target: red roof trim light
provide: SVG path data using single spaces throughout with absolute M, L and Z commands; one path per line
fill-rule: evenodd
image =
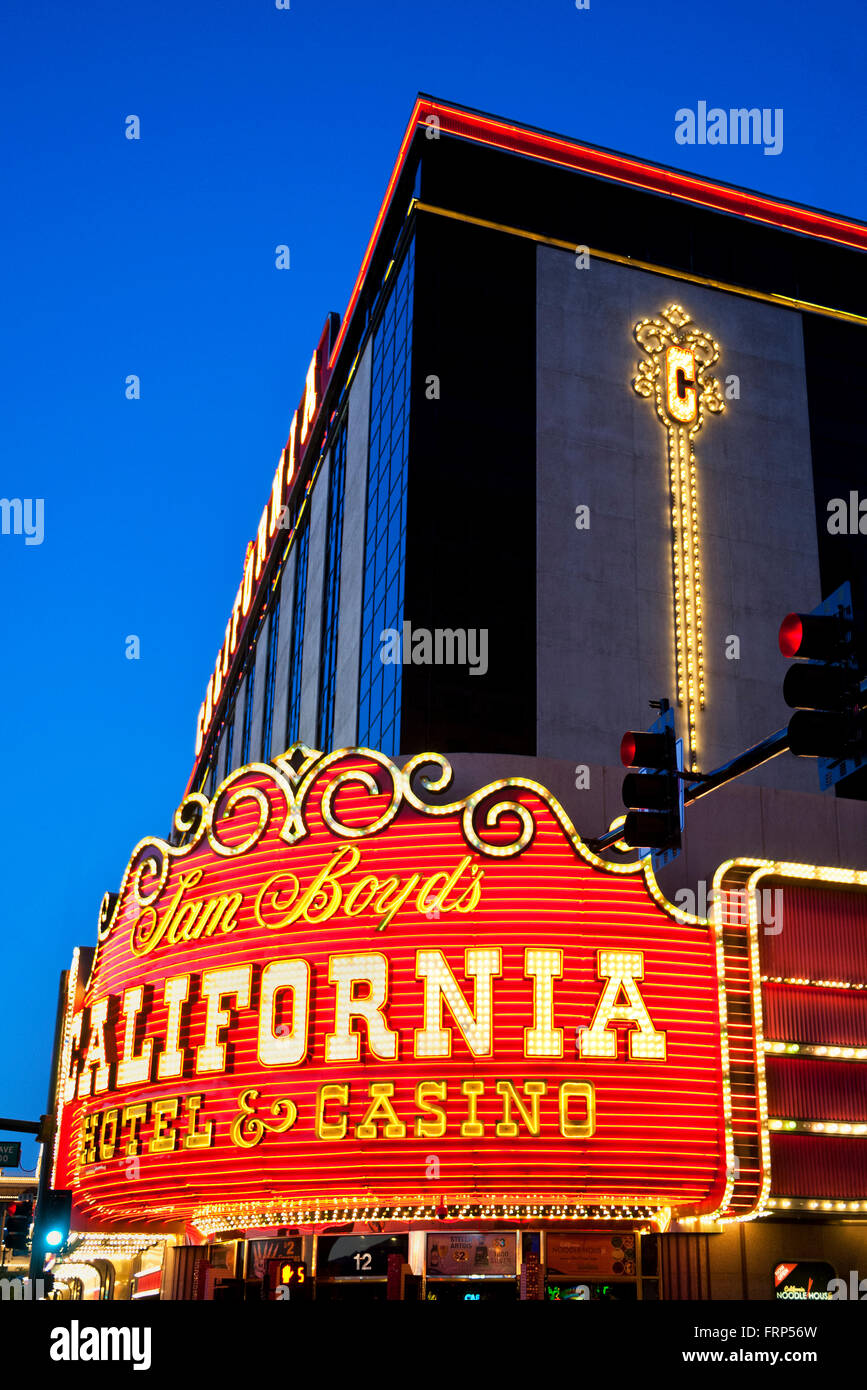
M 816 237 L 861 250 L 867 250 L 867 227 L 862 223 L 658 165 L 455 106 L 427 97 L 417 98 L 361 266 L 329 363 L 333 367 L 341 348 L 387 211 L 417 126 L 435 116 L 440 131 L 592 175 L 599 176 L 804 235 Z

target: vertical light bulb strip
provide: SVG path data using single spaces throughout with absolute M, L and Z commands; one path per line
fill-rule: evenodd
M 684 648 L 684 569 L 681 542 L 682 521 L 680 503 L 679 462 L 676 433 L 669 430 L 668 436 L 671 506 L 673 576 L 674 598 L 675 652 L 677 703 L 681 706 L 685 703 L 686 697 Z
M 698 714 L 706 705 L 697 471 L 693 441 L 703 422 L 706 411 L 717 414 L 725 408 L 717 381 L 705 373 L 719 358 L 719 346 L 709 335 L 697 328 L 682 306 L 671 303 L 658 318 L 643 319 L 634 326 L 633 337 L 646 354 L 631 385 L 637 394 L 653 401 L 667 433 L 671 503 L 676 689 L 678 705 L 685 711 L 687 762 L 690 769 L 698 767 Z

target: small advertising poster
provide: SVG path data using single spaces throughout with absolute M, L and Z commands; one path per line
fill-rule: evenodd
M 836 1277 L 834 1268 L 830 1264 L 823 1262 L 792 1262 L 778 1264 L 774 1271 L 775 1298 L 791 1300 L 832 1300 L 832 1293 L 828 1286 Z
M 616 1233 L 591 1231 L 572 1234 L 551 1234 L 547 1241 L 547 1276 L 576 1276 L 627 1277 L 636 1275 L 636 1238 L 633 1232 Z
M 300 1261 L 302 1256 L 302 1238 L 294 1237 L 267 1239 L 255 1239 L 248 1242 L 247 1271 L 247 1278 L 264 1279 L 269 1262 L 273 1260 L 289 1260 Z
M 522 1263 L 520 1281 L 520 1300 L 541 1300 L 544 1296 L 544 1290 L 540 1262 L 538 1254 L 534 1252 L 530 1252 Z
M 485 1232 L 428 1233 L 427 1242 L 427 1277 L 509 1276 L 514 1277 L 516 1272 L 516 1245 L 517 1237 L 515 1233 L 498 1234 Z

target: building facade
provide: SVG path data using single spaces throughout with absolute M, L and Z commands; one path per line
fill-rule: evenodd
M 507 782 L 537 828 L 550 811 L 593 883 L 618 882 L 610 917 L 626 934 L 597 953 L 640 947 L 623 883 L 641 884 L 640 912 L 662 911 L 718 942 L 721 1053 L 701 1062 L 723 1081 L 705 1152 L 680 1156 L 660 1186 L 649 1171 L 575 1178 L 576 1155 L 594 1138 L 589 1111 L 552 1118 L 554 1176 L 534 1196 L 505 1159 L 450 1182 L 432 1171 L 421 1188 L 358 1169 L 356 1185 L 330 1191 L 282 1173 L 278 1203 L 226 1197 L 227 1225 L 215 1193 L 156 1209 L 94 1189 L 81 1205 L 91 1253 L 103 1230 L 132 1233 L 129 1259 L 145 1259 L 141 1296 L 236 1296 L 303 1268 L 320 1297 L 526 1295 L 660 1298 L 797 1296 L 801 1278 L 844 1278 L 865 1261 L 867 1202 L 867 768 L 822 792 L 813 762 L 784 754 L 688 808 L 683 854 L 650 877 L 622 850 L 596 856 L 582 849 L 622 814 L 620 736 L 650 723 L 649 701 L 670 699 L 689 768 L 709 772 L 787 723 L 777 631 L 787 611 L 807 611 L 847 580 L 861 637 L 867 636 L 867 473 L 858 388 L 867 360 L 863 225 L 421 97 L 414 110 L 345 316 L 326 319 L 254 537 L 197 721 L 194 769 L 163 862 L 203 853 L 232 788 L 266 785 L 240 769 L 294 755 L 278 769 L 288 801 L 325 774 L 327 756 L 340 749 L 370 779 L 434 751 L 453 770 L 448 792 L 427 780 L 425 803 L 467 814 Z M 94 1130 L 98 1093 L 114 1088 L 110 1067 L 139 1061 L 132 982 L 119 956 L 101 1024 L 90 965 L 71 972 L 64 1089 L 70 1111 L 55 1161 L 76 1189 L 117 1141 Z M 481 985 L 466 959 L 429 1007 L 455 1011 L 472 1066 Z M 119 896 L 106 901 L 98 956 L 107 962 L 134 906 L 148 908 L 147 882 L 132 864 Z M 430 833 L 406 777 L 394 813 L 395 873 L 416 863 L 398 836 Z M 641 973 L 620 977 L 606 1010 L 641 1036 Z M 529 923 L 535 901 L 556 903 L 557 884 L 528 870 L 514 892 Z M 342 836 L 328 799 L 305 833 Z M 261 981 L 255 964 L 233 1009 L 254 1008 Z M 508 950 L 466 930 L 459 952 Z M 710 1163 L 706 1187 L 678 1188 L 693 1164 Z M 155 1086 L 160 1046 L 130 1086 Z M 432 926 L 422 897 L 406 950 Z M 124 1015 L 130 1041 L 117 1026 L 113 1059 L 101 1029 Z M 469 856 L 513 853 L 474 835 Z M 540 961 L 521 958 L 541 1009 Z M 537 1125 L 529 1091 L 521 1093 L 527 1134 Z M 530 838 L 513 863 L 530 865 L 538 841 Z M 595 987 L 614 979 L 597 955 Z M 154 1000 L 174 977 L 155 971 Z M 318 967 L 334 980 L 336 949 Z M 537 950 L 565 951 L 556 933 Z M 450 1085 L 419 1070 L 418 1085 Z

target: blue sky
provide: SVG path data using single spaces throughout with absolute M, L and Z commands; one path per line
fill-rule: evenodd
M 326 311 L 343 312 L 415 95 L 419 90 L 596 143 L 866 220 L 862 6 L 743 1 L 710 7 L 594 0 L 581 12 L 571 0 L 445 0 L 412 7 L 394 0 L 292 0 L 288 11 L 267 0 L 141 0 L 136 4 L 6 0 L 0 35 L 0 158 L 4 209 L 0 338 L 0 495 L 45 500 L 45 540 L 27 547 L 22 536 L 0 536 L 3 784 L 0 806 L 3 1035 L 0 1114 L 35 1118 L 44 1107 L 58 975 L 76 944 L 92 944 L 102 892 L 117 888 L 130 851 L 142 835 L 165 834 L 190 772 L 197 710 L 223 634 L 241 569 Z M 784 151 L 675 144 L 675 110 L 699 102 L 784 109 Z M 274 247 L 291 247 L 291 271 L 275 269 Z M 124 399 L 127 375 L 141 377 L 141 400 Z M 124 138 L 129 114 L 141 118 L 141 140 Z M 139 636 L 141 659 L 125 659 L 125 638 Z M 25 1140 L 24 1165 L 35 1163 L 36 1144 Z

